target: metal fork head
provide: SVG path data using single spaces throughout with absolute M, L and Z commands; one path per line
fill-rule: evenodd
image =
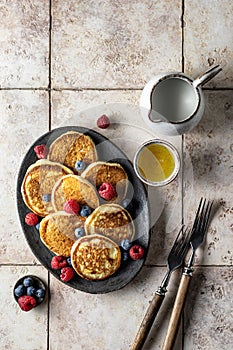
M 210 217 L 213 202 L 208 201 L 208 203 L 206 199 L 201 198 L 197 212 L 192 229 L 192 234 L 190 239 L 190 243 L 194 251 L 201 243 L 202 243 L 207 229 Z
M 174 242 L 170 252 L 167 259 L 167 264 L 170 271 L 173 271 L 179 267 L 180 267 L 183 262 L 185 256 L 189 247 L 191 231 L 187 227 L 184 231 L 184 227 L 183 225 L 177 236 Z

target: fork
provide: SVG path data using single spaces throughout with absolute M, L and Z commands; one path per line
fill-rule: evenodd
M 187 294 L 190 281 L 192 276 L 195 253 L 196 249 L 201 245 L 204 239 L 205 234 L 207 230 L 211 211 L 213 203 L 205 200 L 201 198 L 193 226 L 190 241 L 192 252 L 188 261 L 187 265 L 184 269 L 181 279 L 174 305 L 172 313 L 170 319 L 167 331 L 163 345 L 162 350 L 171 350 L 174 345 L 179 325 Z
M 157 315 L 165 296 L 171 273 L 179 267 L 180 267 L 186 254 L 187 250 L 189 247 L 190 237 L 191 231 L 187 229 L 183 232 L 184 227 L 182 226 L 172 246 L 169 254 L 167 258 L 167 271 L 163 280 L 161 284 L 156 291 L 152 300 L 147 310 L 143 320 L 140 326 L 137 334 L 131 347 L 131 350 L 140 350 L 143 346 L 156 316 Z

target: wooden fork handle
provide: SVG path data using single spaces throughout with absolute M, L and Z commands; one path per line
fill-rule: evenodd
M 141 350 L 145 342 L 153 323 L 156 316 L 164 299 L 165 295 L 166 294 L 161 294 L 161 295 L 156 293 L 150 303 L 143 320 L 140 326 L 137 334 L 131 347 L 131 350 Z
M 178 329 L 182 313 L 184 306 L 187 293 L 189 285 L 191 279 L 191 275 L 182 274 L 182 275 L 179 287 L 175 301 L 168 327 L 164 342 L 162 348 L 162 350 L 171 350 L 173 347 L 175 342 Z

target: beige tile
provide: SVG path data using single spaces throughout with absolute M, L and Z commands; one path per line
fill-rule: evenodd
M 51 297 L 50 320 L 50 349 L 55 350 L 72 349 L 79 350 L 83 349 L 98 350 L 116 349 L 121 350 L 129 349 L 148 306 L 149 302 L 152 298 L 155 291 L 163 278 L 165 272 L 164 268 L 158 268 L 144 267 L 135 280 L 126 287 L 119 291 L 101 295 L 94 295 L 88 294 L 71 289 L 53 278 L 51 278 Z M 152 328 L 145 346 L 145 350 L 154 349 L 160 349 L 161 347 L 169 316 L 171 307 L 174 297 L 174 293 L 177 287 L 177 274 L 172 278 L 166 298 L 157 319 Z M 180 349 L 180 336 L 177 340 L 176 350 Z
M 65 6 L 63 0 L 58 0 L 53 3 L 52 61 L 53 86 L 61 87 L 83 88 L 87 87 L 96 88 L 123 88 L 127 87 L 134 88 L 142 88 L 147 80 L 159 72 L 163 71 L 181 69 L 181 27 L 180 23 L 181 9 L 181 1 L 152 2 L 148 0 L 141 1 L 135 0 L 128 2 L 123 1 L 113 2 L 109 0 L 101 1 L 77 2 L 73 0 Z
M 185 23 L 184 32 L 184 45 L 185 67 L 185 71 L 194 77 L 195 77 L 209 69 L 212 66 L 219 64 L 224 69 L 206 86 L 223 87 L 233 87 L 232 61 L 233 59 L 233 48 L 232 33 L 233 19 L 232 15 L 233 9 L 233 3 L 227 0 L 218 0 L 211 4 L 206 0 L 196 0 L 192 1 L 185 1 L 185 6 L 184 19 Z
M 185 136 L 185 148 L 186 156 L 189 161 L 188 170 L 185 174 L 185 189 L 184 210 L 186 217 L 186 222 L 190 222 L 194 219 L 195 211 L 202 196 L 211 199 L 215 201 L 215 208 L 214 213 L 207 236 L 206 242 L 203 246 L 204 252 L 200 249 L 198 263 L 207 264 L 214 264 L 229 265 L 233 263 L 232 256 L 232 167 L 233 163 L 232 136 L 233 129 L 232 124 L 233 99 L 231 91 L 223 91 L 221 92 L 206 92 L 206 112 L 200 124 L 191 132 Z M 190 177 L 186 176 L 188 172 Z
M 33 142 L 42 134 L 48 130 L 48 97 L 47 92 L 41 91 L 24 91 L 13 90 L 9 91 L 0 91 L 0 105 L 1 123 L 0 134 L 1 152 L 2 156 L 1 160 L 0 181 L 1 186 L 0 209 L 1 214 L 0 237 L 0 263 L 20 263 L 33 262 L 35 259 L 30 250 L 27 244 L 19 222 L 16 203 L 16 186 L 19 169 L 24 156 Z
M 18 279 L 26 275 L 31 274 L 35 275 L 41 278 L 47 286 L 47 272 L 44 268 L 37 266 L 30 267 L 14 266 L 0 266 L 1 284 L 2 287 L 0 291 L 1 303 L 0 342 L 0 348 L 6 350 L 24 349 L 25 350 L 45 350 L 47 347 L 47 299 L 44 303 L 28 312 L 21 311 L 13 296 L 13 288 Z
M 1 23 L 0 27 L 1 31 L 1 35 L 0 80 L 1 80 L 0 87 L 8 88 L 11 87 L 48 87 L 49 42 L 49 2 L 40 2 L 33 0 L 29 2 L 26 0 L 17 0 L 13 2 L 3 0 L 0 5 Z
M 201 268 L 196 271 L 190 286 L 190 292 L 187 299 L 185 313 L 185 322 L 184 327 L 185 331 L 184 338 L 184 350 L 196 350 L 200 349 L 205 350 L 214 349 L 229 350 L 232 346 L 232 276 L 232 268 L 211 267 L 207 268 Z

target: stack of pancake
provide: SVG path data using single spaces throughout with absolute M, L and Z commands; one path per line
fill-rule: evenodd
M 119 246 L 120 242 L 124 239 L 132 240 L 134 236 L 134 224 L 129 212 L 120 205 L 127 192 L 128 180 L 127 173 L 119 163 L 110 163 L 99 160 L 94 142 L 89 136 L 71 130 L 61 135 L 50 145 L 47 159 L 38 160 L 27 169 L 22 185 L 22 197 L 28 208 L 42 218 L 39 230 L 41 239 L 47 248 L 57 255 L 61 255 L 67 257 L 71 256 L 72 265 L 79 276 L 91 280 L 101 280 L 110 276 L 118 270 L 121 262 L 121 252 Z M 87 206 L 92 210 L 91 214 L 87 217 L 71 214 L 64 211 L 64 204 L 71 199 L 76 200 L 80 207 Z M 105 182 L 110 183 L 116 191 L 116 196 L 109 201 L 102 200 L 98 193 L 98 188 Z M 82 161 L 85 165 L 85 170 L 77 171 L 75 165 L 77 161 Z M 77 238 L 75 234 L 78 227 L 85 233 L 84 237 Z

